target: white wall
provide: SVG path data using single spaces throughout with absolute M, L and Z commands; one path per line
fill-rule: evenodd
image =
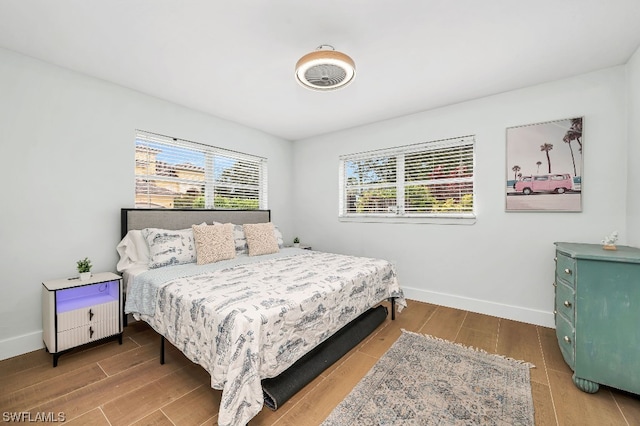
M 635 53 L 627 64 L 628 122 L 628 172 L 627 195 L 628 204 L 627 211 L 627 231 L 629 236 L 628 241 L 630 245 L 636 246 L 640 246 L 640 198 L 639 194 L 640 186 L 640 80 L 640 47 Z
M 0 229 L 2 248 L 0 263 L 3 278 L 0 282 L 0 359 L 42 348 L 42 335 L 40 294 L 42 281 L 76 275 L 75 262 L 87 255 L 94 263 L 93 271 L 114 271 L 117 260 L 116 248 L 120 233 L 120 207 L 134 207 L 134 129 L 141 129 L 267 157 L 269 162 L 269 201 L 273 220 L 282 230 L 287 240 L 292 238 L 291 211 L 291 143 L 245 127 L 172 104 L 149 96 L 0 49 L 0 178 L 3 184 Z
M 410 298 L 553 327 L 554 241 L 597 242 L 614 230 L 619 230 L 622 245 L 626 237 L 626 151 L 627 141 L 625 67 L 620 66 L 568 79 L 528 88 L 296 142 L 294 146 L 294 172 L 295 228 L 302 241 L 317 249 L 385 258 L 396 261 L 400 283 Z M 338 222 L 338 155 L 459 136 L 476 134 L 476 167 L 477 221 L 474 225 L 395 224 Z M 584 150 L 583 213 L 505 213 L 505 128 L 513 126 L 569 118 L 584 115 Z

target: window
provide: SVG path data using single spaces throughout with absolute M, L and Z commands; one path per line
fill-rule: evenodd
M 459 138 L 450 139 L 342 156 L 340 158 L 340 187 L 339 215 L 342 220 L 356 219 L 378 219 L 389 220 L 431 218 L 474 218 L 474 139 L 472 135 Z
M 137 131 L 135 141 L 135 191 L 136 207 L 149 208 L 207 208 L 230 209 L 267 209 L 267 162 L 264 158 L 150 133 Z

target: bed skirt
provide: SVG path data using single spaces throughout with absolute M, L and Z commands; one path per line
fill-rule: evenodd
M 387 308 L 381 305 L 365 312 L 345 326 L 337 332 L 301 358 L 295 363 L 276 377 L 261 380 L 265 405 L 271 409 L 276 410 L 295 394 L 374 331 L 385 319 L 387 315 Z

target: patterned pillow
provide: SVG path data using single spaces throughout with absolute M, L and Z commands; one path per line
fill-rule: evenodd
M 278 227 L 274 225 L 274 231 L 277 242 L 279 248 L 283 248 L 284 247 L 284 243 L 282 234 Z
M 234 225 L 230 223 L 225 224 L 207 225 L 192 225 L 196 248 L 197 260 L 198 265 L 206 264 L 234 258 L 236 253 L 233 232 Z
M 273 223 L 248 224 L 244 224 L 243 228 L 246 238 L 249 256 L 261 255 L 275 253 L 279 251 L 278 243 L 275 235 Z
M 233 225 L 233 232 L 236 251 L 237 254 L 243 254 L 248 252 L 247 242 L 244 230 L 243 225 L 239 225 L 235 224 L 237 225 Z M 284 243 L 282 234 L 278 227 L 274 225 L 274 232 L 279 249 L 284 247 Z M 215 221 L 214 224 L 218 224 Z
M 237 224 L 233 226 L 233 232 L 235 247 L 237 254 L 242 254 L 247 253 L 248 249 L 245 234 L 243 229 L 243 225 Z
M 191 263 L 196 262 L 196 254 L 193 233 L 192 229 L 174 230 L 170 230 L 154 228 L 144 228 L 142 233 L 149 247 L 149 269 L 157 268 L 172 265 Z

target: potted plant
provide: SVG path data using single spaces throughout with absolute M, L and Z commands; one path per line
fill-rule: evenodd
M 300 241 L 298 237 L 295 237 L 293 241 L 293 243 L 294 247 L 298 248 L 300 245 Z
M 86 256 L 84 259 L 77 261 L 77 269 L 79 273 L 80 277 L 81 280 L 85 280 L 90 278 L 91 276 L 91 272 L 90 272 L 92 267 L 91 262 Z

